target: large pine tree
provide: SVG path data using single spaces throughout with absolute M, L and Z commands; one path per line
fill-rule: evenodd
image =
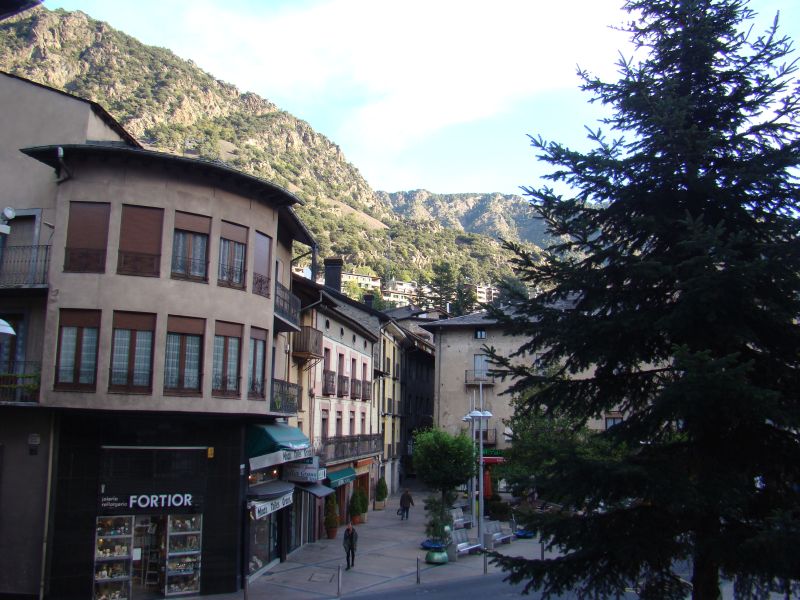
M 536 465 L 551 498 L 577 510 L 533 517 L 535 527 L 562 555 L 549 561 L 496 558 L 512 579 L 549 594 L 573 589 L 582 597 L 606 599 L 635 586 L 643 598 L 683 598 L 690 586 L 694 599 L 718 599 L 721 577 L 732 578 L 741 597 L 762 597 L 768 589 L 795 595 L 800 574 L 800 371 L 800 247 L 798 238 L 800 97 L 789 40 L 779 35 L 777 23 L 761 36 L 746 32 L 754 16 L 743 0 L 631 0 L 625 6 L 633 20 L 627 25 L 638 57 L 619 61 L 620 79 L 609 84 L 581 71 L 582 88 L 610 109 L 610 116 L 591 137 L 594 149 L 583 153 L 534 137 L 538 156 L 555 167 L 549 178 L 568 194 L 549 187 L 525 190 L 555 236 L 561 236 L 544 263 L 515 245 L 517 275 L 538 291 L 531 300 L 518 295 L 512 319 L 504 318 L 507 330 L 530 339 L 512 358 L 537 356 L 525 366 L 514 367 L 507 356 L 495 358 L 515 378 L 511 390 L 521 399 L 518 416 L 543 406 L 547 413 L 582 424 L 608 410 L 621 408 L 626 420 L 602 433 L 602 445 L 559 452 L 559 460 Z

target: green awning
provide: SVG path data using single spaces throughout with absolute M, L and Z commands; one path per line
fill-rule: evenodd
M 252 425 L 248 427 L 246 438 L 246 448 L 248 459 L 284 450 L 303 450 L 310 447 L 310 441 L 299 428 L 280 423 L 261 425 Z
M 335 472 L 328 472 L 329 487 L 334 488 L 341 486 L 356 479 L 356 473 L 354 469 L 349 467 Z

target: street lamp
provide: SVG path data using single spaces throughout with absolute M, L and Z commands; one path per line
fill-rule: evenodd
M 473 409 L 469 414 L 464 417 L 464 420 L 469 420 L 473 426 L 473 441 L 474 439 L 474 426 L 477 421 L 479 433 L 479 461 L 478 484 L 479 491 L 478 514 L 478 540 L 483 550 L 483 539 L 484 499 L 484 476 L 483 453 L 483 440 L 484 422 L 488 424 L 488 420 L 493 416 L 491 412 L 487 410 L 483 410 Z M 481 393 L 481 404 L 483 399 Z

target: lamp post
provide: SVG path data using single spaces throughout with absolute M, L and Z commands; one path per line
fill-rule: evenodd
M 470 475 L 468 486 L 469 511 L 470 519 L 470 527 L 475 527 L 475 477 Z M 472 413 L 469 413 L 462 418 L 462 421 L 469 423 L 470 427 L 472 446 L 473 444 L 473 454 L 475 451 L 475 423 L 470 415 Z

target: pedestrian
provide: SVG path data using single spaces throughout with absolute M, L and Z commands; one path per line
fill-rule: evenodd
M 409 518 L 409 511 L 410 507 L 414 505 L 413 499 L 408 489 L 405 489 L 400 499 L 401 515 L 401 520 Z
M 356 553 L 358 535 L 356 530 L 353 526 L 352 522 L 349 522 L 343 536 L 343 546 L 345 550 L 347 563 L 346 571 L 350 569 L 350 568 L 355 566 L 355 551 Z

